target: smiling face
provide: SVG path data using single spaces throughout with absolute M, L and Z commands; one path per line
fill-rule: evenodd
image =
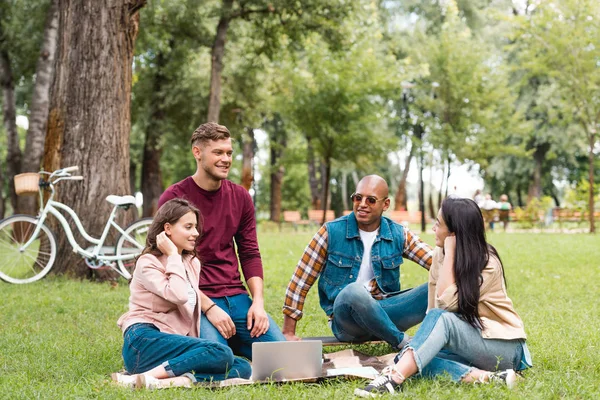
M 435 234 L 435 238 L 436 246 L 444 248 L 444 242 L 447 236 L 449 236 L 451 232 L 449 230 L 443 217 L 441 208 L 438 212 L 435 223 L 433 227 L 433 230 Z
M 219 182 L 227 177 L 231 166 L 233 150 L 231 140 L 231 138 L 219 140 L 209 140 L 197 145 L 193 146 L 192 150 L 198 165 L 198 172 L 202 174 L 204 178 L 212 181 Z
M 377 229 L 381 222 L 381 217 L 384 211 L 388 210 L 390 203 L 388 196 L 388 190 L 387 183 L 382 178 L 375 176 L 369 176 L 362 179 L 358 184 L 355 192 L 353 196 L 353 210 L 360 229 L 364 231 L 371 232 Z
M 180 255 L 184 251 L 192 252 L 195 248 L 197 239 L 199 235 L 197 228 L 197 220 L 195 212 L 190 211 L 184 215 L 174 223 L 166 223 L 164 226 L 164 230 L 169 238 L 177 248 Z

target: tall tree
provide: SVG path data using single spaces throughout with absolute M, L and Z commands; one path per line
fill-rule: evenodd
M 197 123 L 198 119 L 189 114 L 182 124 L 179 113 L 173 112 L 176 108 L 188 110 L 182 103 L 190 103 L 199 108 L 197 103 L 191 102 L 189 98 L 182 100 L 187 91 L 182 88 L 186 83 L 184 76 L 186 68 L 192 68 L 189 64 L 189 59 L 202 47 L 209 45 L 208 34 L 202 22 L 202 0 L 182 0 L 167 2 L 154 2 L 140 12 L 144 23 L 144 28 L 140 33 L 136 47 L 135 69 L 134 73 L 138 79 L 134 88 L 134 120 L 144 132 L 144 142 L 142 152 L 140 189 L 143 195 L 143 216 L 154 216 L 159 196 L 163 193 L 164 186 L 161 162 L 165 143 L 176 136 L 172 131 L 182 129 L 189 137 L 189 121 L 193 120 Z
M 598 20 L 600 13 L 600 4 L 593 0 L 564 0 L 560 2 L 540 3 L 531 16 L 524 16 L 519 36 L 531 45 L 521 54 L 525 62 L 545 71 L 556 83 L 560 94 L 570 105 L 568 112 L 579 125 L 588 147 L 588 182 L 589 188 L 588 205 L 590 233 L 595 233 L 596 229 L 594 220 L 595 196 L 594 162 L 596 157 L 594 153 L 598 140 L 598 131 L 600 127 L 600 102 L 597 97 L 600 87 L 600 69 L 597 64 L 600 57 L 600 48 L 598 44 L 600 37 L 600 27 Z
M 65 166 L 78 165 L 84 182 L 65 182 L 58 187 L 57 200 L 66 202 L 80 215 L 85 217 L 85 227 L 92 233 L 100 232 L 109 214 L 110 205 L 103 200 L 109 194 L 129 194 L 129 156 L 131 68 L 139 22 L 139 9 L 145 5 L 146 0 L 112 0 L 84 3 L 72 0 L 59 0 L 59 27 L 55 74 L 52 87 L 47 135 L 44 154 L 44 168 L 51 171 Z M 73 254 L 65 238 L 62 234 L 59 238 L 57 272 L 67 272 L 80 276 L 85 275 L 87 271 L 77 255 Z
M 9 191 L 13 213 L 35 214 L 37 197 L 17 197 L 14 191 L 13 175 L 23 172 L 34 172 L 39 170 L 43 151 L 49 100 L 49 87 L 53 72 L 58 17 L 56 0 L 51 0 L 48 4 L 44 1 L 26 5 L 15 3 L 1 14 L 3 17 L 0 21 L 0 49 L 1 69 L 6 73 L 1 73 L 4 89 L 4 120 L 7 127 L 7 156 Z M 19 103 L 22 112 L 29 111 L 29 125 L 26 137 L 24 154 L 21 149 L 14 119 L 16 115 L 17 103 L 13 82 L 30 82 L 32 74 L 35 76 L 32 92 L 27 94 Z M 24 21 L 31 22 L 33 32 L 23 32 Z M 45 27 L 41 24 L 44 14 L 46 18 Z M 31 106 L 27 108 L 29 100 L 31 96 Z M 5 2 L 0 8 L 6 7 Z M 27 90 L 30 85 L 24 85 Z M 16 65 L 16 71 L 12 70 Z

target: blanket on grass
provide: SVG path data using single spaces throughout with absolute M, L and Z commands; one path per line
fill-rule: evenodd
M 397 353 L 393 353 L 381 356 L 371 356 L 352 349 L 347 349 L 336 352 L 323 354 L 323 360 L 321 376 L 299 379 L 279 381 L 255 381 L 248 379 L 234 378 L 216 382 L 199 382 L 198 385 L 213 388 L 218 388 L 241 385 L 247 385 L 271 383 L 303 382 L 312 383 L 334 378 L 357 379 L 374 379 L 387 365 L 393 365 L 393 361 Z

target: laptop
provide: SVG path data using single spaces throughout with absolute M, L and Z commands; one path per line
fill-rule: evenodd
M 311 378 L 317 378 L 322 376 L 322 342 L 317 340 L 308 340 L 304 341 L 262 342 L 256 342 L 252 344 L 252 380 L 257 381 L 269 380 L 274 381 L 297 380 Z

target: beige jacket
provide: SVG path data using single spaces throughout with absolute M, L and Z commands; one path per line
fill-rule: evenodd
M 129 310 L 116 322 L 123 332 L 130 326 L 136 323 L 152 323 L 162 332 L 195 337 L 199 337 L 200 311 L 200 298 L 198 286 L 200 270 L 200 263 L 197 258 L 193 258 L 189 255 L 182 256 L 178 255 L 157 257 L 150 254 L 145 254 L 138 258 L 130 287 Z M 187 304 L 188 300 L 188 280 L 196 294 L 197 303 L 193 311 Z
M 482 272 L 483 283 L 480 288 L 480 297 L 478 309 L 483 324 L 482 337 L 497 339 L 526 339 L 523 322 L 515 310 L 512 302 L 507 293 L 501 265 L 498 259 L 491 256 L 489 262 Z M 435 247 L 432 265 L 429 272 L 428 293 L 428 310 L 432 308 L 440 308 L 455 313 L 458 308 L 457 284 L 450 285 L 438 298 L 436 294 L 436 286 L 439 275 L 439 271 L 443 264 L 444 256 L 442 247 Z

